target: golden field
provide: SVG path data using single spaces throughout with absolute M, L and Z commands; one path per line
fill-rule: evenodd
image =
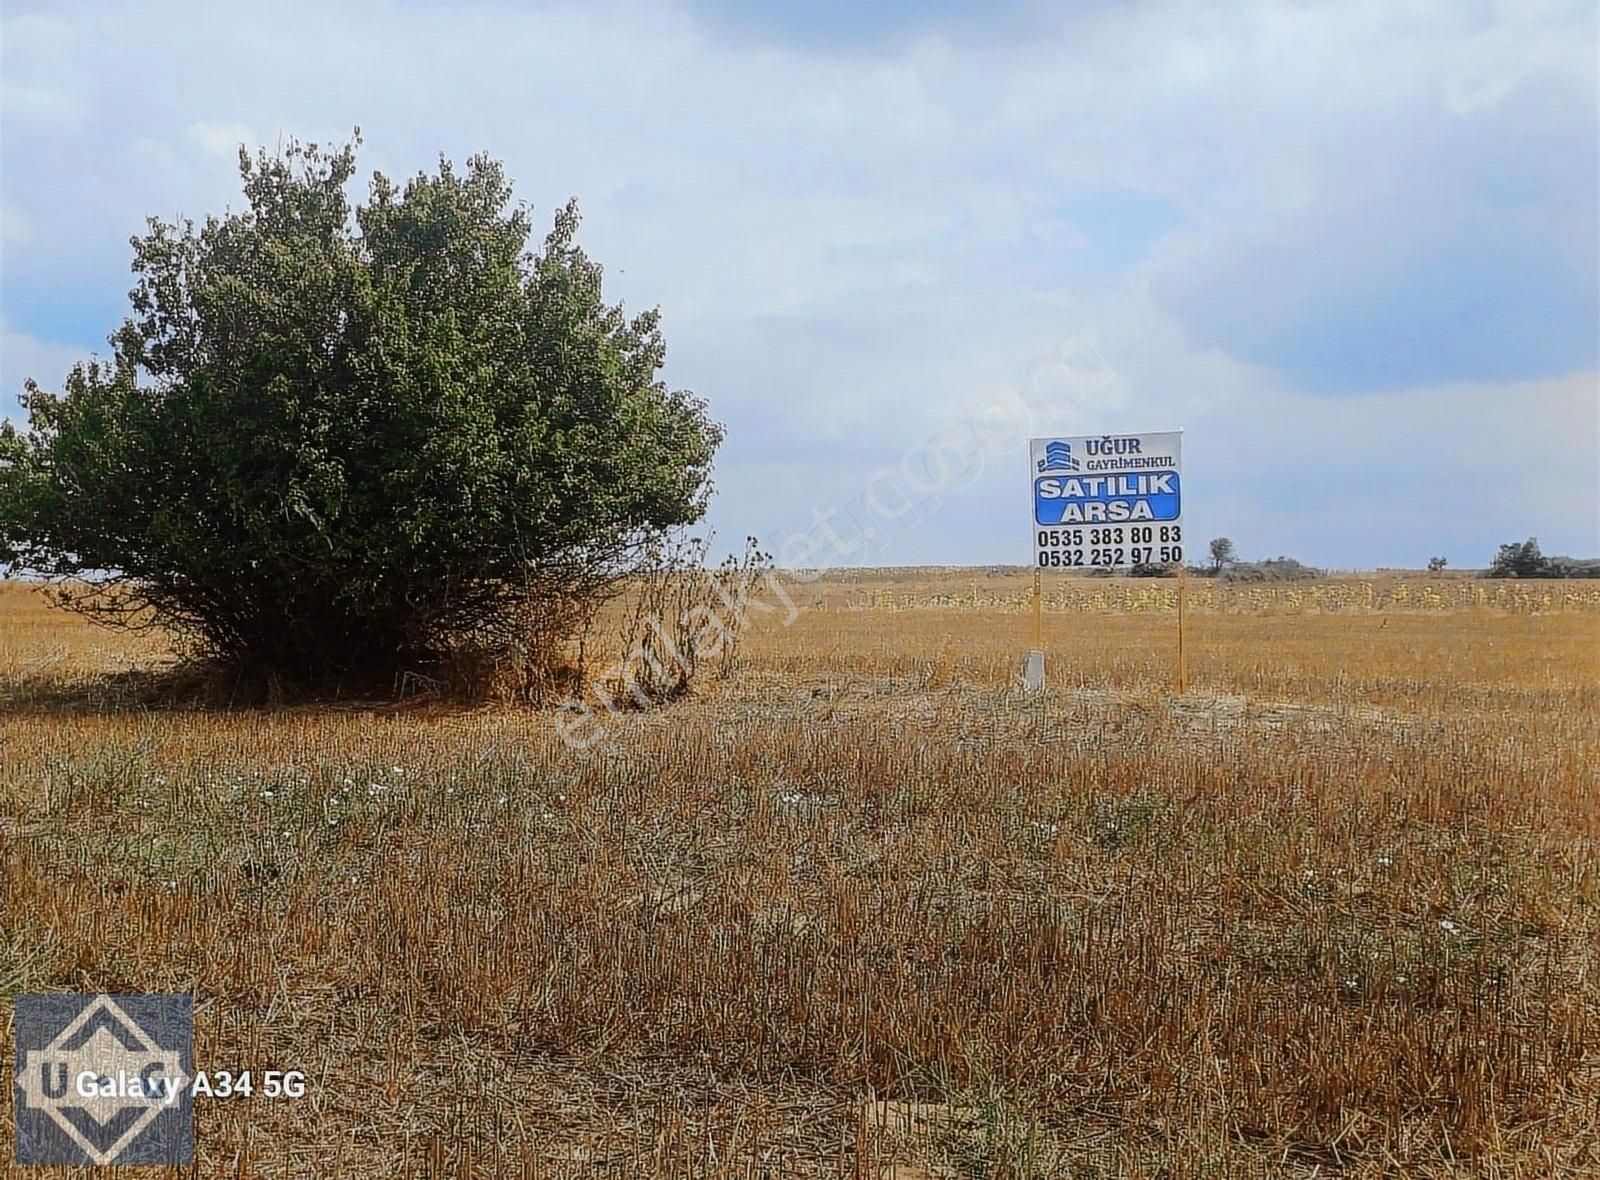
M 95 631 L 14 583 L 0 587 L 0 991 L 192 992 L 200 1068 L 303 1069 L 311 1081 L 305 1099 L 198 1101 L 196 1176 L 878 1177 L 1596 1175 L 1600 1158 L 1600 586 L 1391 576 L 1254 587 L 1188 582 L 1190 691 L 1174 691 L 1174 582 L 1049 579 L 1043 621 L 1049 691 L 1026 698 L 1015 681 L 1032 626 L 1027 573 L 910 570 L 849 574 L 789 587 L 796 608 L 756 613 L 729 675 L 706 674 L 688 700 L 607 722 L 606 740 L 581 754 L 562 744 L 552 711 L 413 702 L 243 710 L 140 707 L 135 675 L 169 658 L 161 640 Z M 8 1085 L 0 1153 L 12 1153 Z

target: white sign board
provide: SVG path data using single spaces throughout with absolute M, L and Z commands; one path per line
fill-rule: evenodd
M 1180 462 L 1181 431 L 1128 435 L 1074 436 L 1031 440 L 1030 453 L 1036 567 L 1052 569 L 1104 569 L 1183 562 Z

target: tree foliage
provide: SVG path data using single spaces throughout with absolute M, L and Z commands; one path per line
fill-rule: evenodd
M 152 220 L 134 243 L 132 314 L 111 338 L 112 358 L 75 365 L 59 395 L 26 383 L 27 431 L 0 435 L 0 559 L 55 579 L 66 602 L 106 622 L 163 624 L 193 639 L 210 655 L 303 685 L 375 680 L 470 649 L 495 651 L 529 632 L 568 625 L 664 532 L 702 516 L 720 432 L 701 400 L 658 379 L 665 353 L 656 311 L 631 317 L 602 299 L 601 269 L 574 244 L 579 213 L 569 202 L 538 249 L 529 250 L 531 224 L 498 163 L 484 156 L 397 184 L 375 173 L 366 204 L 352 208 L 344 192 L 355 171 L 355 142 L 333 151 L 295 143 L 276 155 L 239 153 L 246 208 L 196 225 Z
M 1530 537 L 1526 541 L 1502 544 L 1485 576 L 1493 578 L 1543 579 L 1600 577 L 1600 560 L 1544 555 L 1536 538 Z
M 1547 576 L 1547 560 L 1542 553 L 1537 538 L 1530 538 L 1523 542 L 1514 542 L 1501 545 L 1489 571 L 1489 576 L 1505 578 L 1535 578 Z

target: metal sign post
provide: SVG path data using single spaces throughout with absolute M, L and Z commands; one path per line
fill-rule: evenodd
M 1186 592 L 1187 572 L 1185 566 L 1180 565 L 1178 576 L 1177 603 L 1178 629 L 1177 658 L 1177 686 L 1179 693 L 1186 693 L 1188 688 L 1188 672 L 1185 642 L 1186 604 Z

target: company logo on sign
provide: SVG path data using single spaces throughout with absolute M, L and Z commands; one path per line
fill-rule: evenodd
M 1045 446 L 1045 457 L 1038 461 L 1037 467 L 1040 472 L 1051 471 L 1060 471 L 1075 472 L 1080 470 L 1080 462 L 1072 455 L 1070 445 L 1066 441 L 1055 440 Z
M 1100 474 L 1037 478 L 1034 483 L 1036 522 L 1041 525 L 1161 521 L 1177 520 L 1180 515 L 1180 477 L 1176 470 L 1146 473 Z

